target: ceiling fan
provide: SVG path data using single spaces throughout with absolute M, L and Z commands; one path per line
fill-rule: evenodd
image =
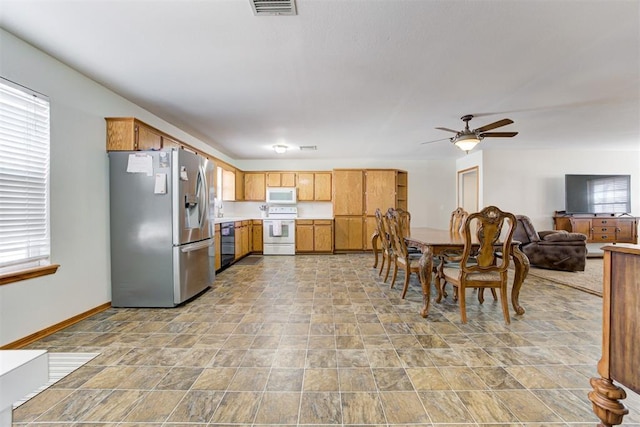
M 514 123 L 511 119 L 503 119 L 483 126 L 473 130 L 469 129 L 469 121 L 475 116 L 471 115 L 465 115 L 460 118 L 465 122 L 465 128 L 461 131 L 457 131 L 452 129 L 441 127 L 436 127 L 436 129 L 442 130 L 455 133 L 454 137 L 448 138 L 444 138 L 432 141 L 421 143 L 426 144 L 441 141 L 448 139 L 455 145 L 463 151 L 468 152 L 474 148 L 480 141 L 486 137 L 515 137 L 519 132 L 488 132 L 491 130 Z

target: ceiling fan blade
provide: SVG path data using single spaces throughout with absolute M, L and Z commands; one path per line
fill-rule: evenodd
M 478 135 L 482 137 L 484 138 L 487 137 L 512 137 L 516 136 L 519 132 L 485 132 Z
M 455 133 L 459 133 L 460 132 L 452 129 L 441 127 L 436 127 L 435 129 L 447 131 Z
M 448 140 L 450 140 L 450 138 L 443 138 L 435 140 L 420 143 L 421 145 L 433 143 Z
M 484 132 L 490 130 L 510 124 L 515 123 L 510 119 L 503 119 L 483 126 L 474 130 L 474 132 Z

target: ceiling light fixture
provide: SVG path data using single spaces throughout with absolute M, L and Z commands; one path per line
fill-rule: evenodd
M 288 147 L 284 145 L 279 144 L 277 145 L 273 145 L 273 147 L 274 151 L 278 154 L 284 154 L 287 150 Z
M 455 145 L 463 151 L 468 152 L 472 150 L 480 141 L 479 137 L 472 133 L 473 134 L 464 134 L 457 136 L 459 137 L 455 137 L 452 141 Z

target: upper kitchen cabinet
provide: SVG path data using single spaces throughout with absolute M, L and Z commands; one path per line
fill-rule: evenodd
M 163 135 L 162 138 L 162 148 L 165 149 L 175 148 L 178 149 L 184 147 L 181 143 L 170 137 Z M 209 158 L 210 157 L 205 155 L 205 157 Z
M 107 151 L 159 150 L 163 148 L 163 133 L 156 129 L 134 118 L 106 118 L 107 126 Z
M 295 172 L 267 172 L 266 177 L 268 187 L 296 187 L 295 176 Z
M 332 172 L 315 172 L 314 175 L 314 201 L 332 201 Z
M 333 170 L 333 210 L 334 216 L 347 215 L 362 215 L 364 206 L 364 173 L 362 169 L 352 170 L 341 170 Z
M 379 207 L 383 213 L 390 207 L 396 207 L 396 198 L 397 184 L 396 180 L 397 170 L 365 170 L 365 215 L 370 216 L 375 215 L 375 210 Z
M 265 173 L 261 172 L 244 172 L 244 200 L 249 201 L 266 201 L 266 188 Z
M 244 172 L 240 171 L 241 170 L 236 169 L 235 174 L 235 201 L 241 201 L 245 200 L 245 176 Z
M 235 170 L 228 169 L 224 167 L 218 167 L 221 171 L 217 178 L 222 180 L 218 187 L 221 188 L 221 199 L 224 201 L 236 201 L 236 175 Z
M 297 175 L 298 201 L 332 201 L 332 187 L 332 172 L 298 172 Z

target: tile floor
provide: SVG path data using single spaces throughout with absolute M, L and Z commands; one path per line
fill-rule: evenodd
M 520 299 L 527 312 L 522 316 L 513 315 L 511 325 L 503 323 L 501 308 L 490 296 L 481 307 L 472 291 L 468 295 L 469 324 L 460 324 L 458 306 L 450 300 L 433 305 L 428 319 L 418 316 L 421 296 L 415 275 L 406 300 L 400 299 L 402 272 L 394 289 L 383 283 L 372 266 L 372 254 L 268 257 L 256 265 L 236 265 L 219 274 L 213 288 L 190 303 L 175 309 L 109 309 L 29 346 L 60 352 L 98 352 L 102 354 L 14 411 L 14 426 L 166 426 L 349 425 L 493 426 L 595 426 L 597 421 L 587 397 L 590 376 L 596 376 L 596 363 L 600 356 L 601 298 L 532 277 L 527 278 Z M 630 409 L 623 426 L 640 426 L 640 398 L 631 392 L 625 402 Z

